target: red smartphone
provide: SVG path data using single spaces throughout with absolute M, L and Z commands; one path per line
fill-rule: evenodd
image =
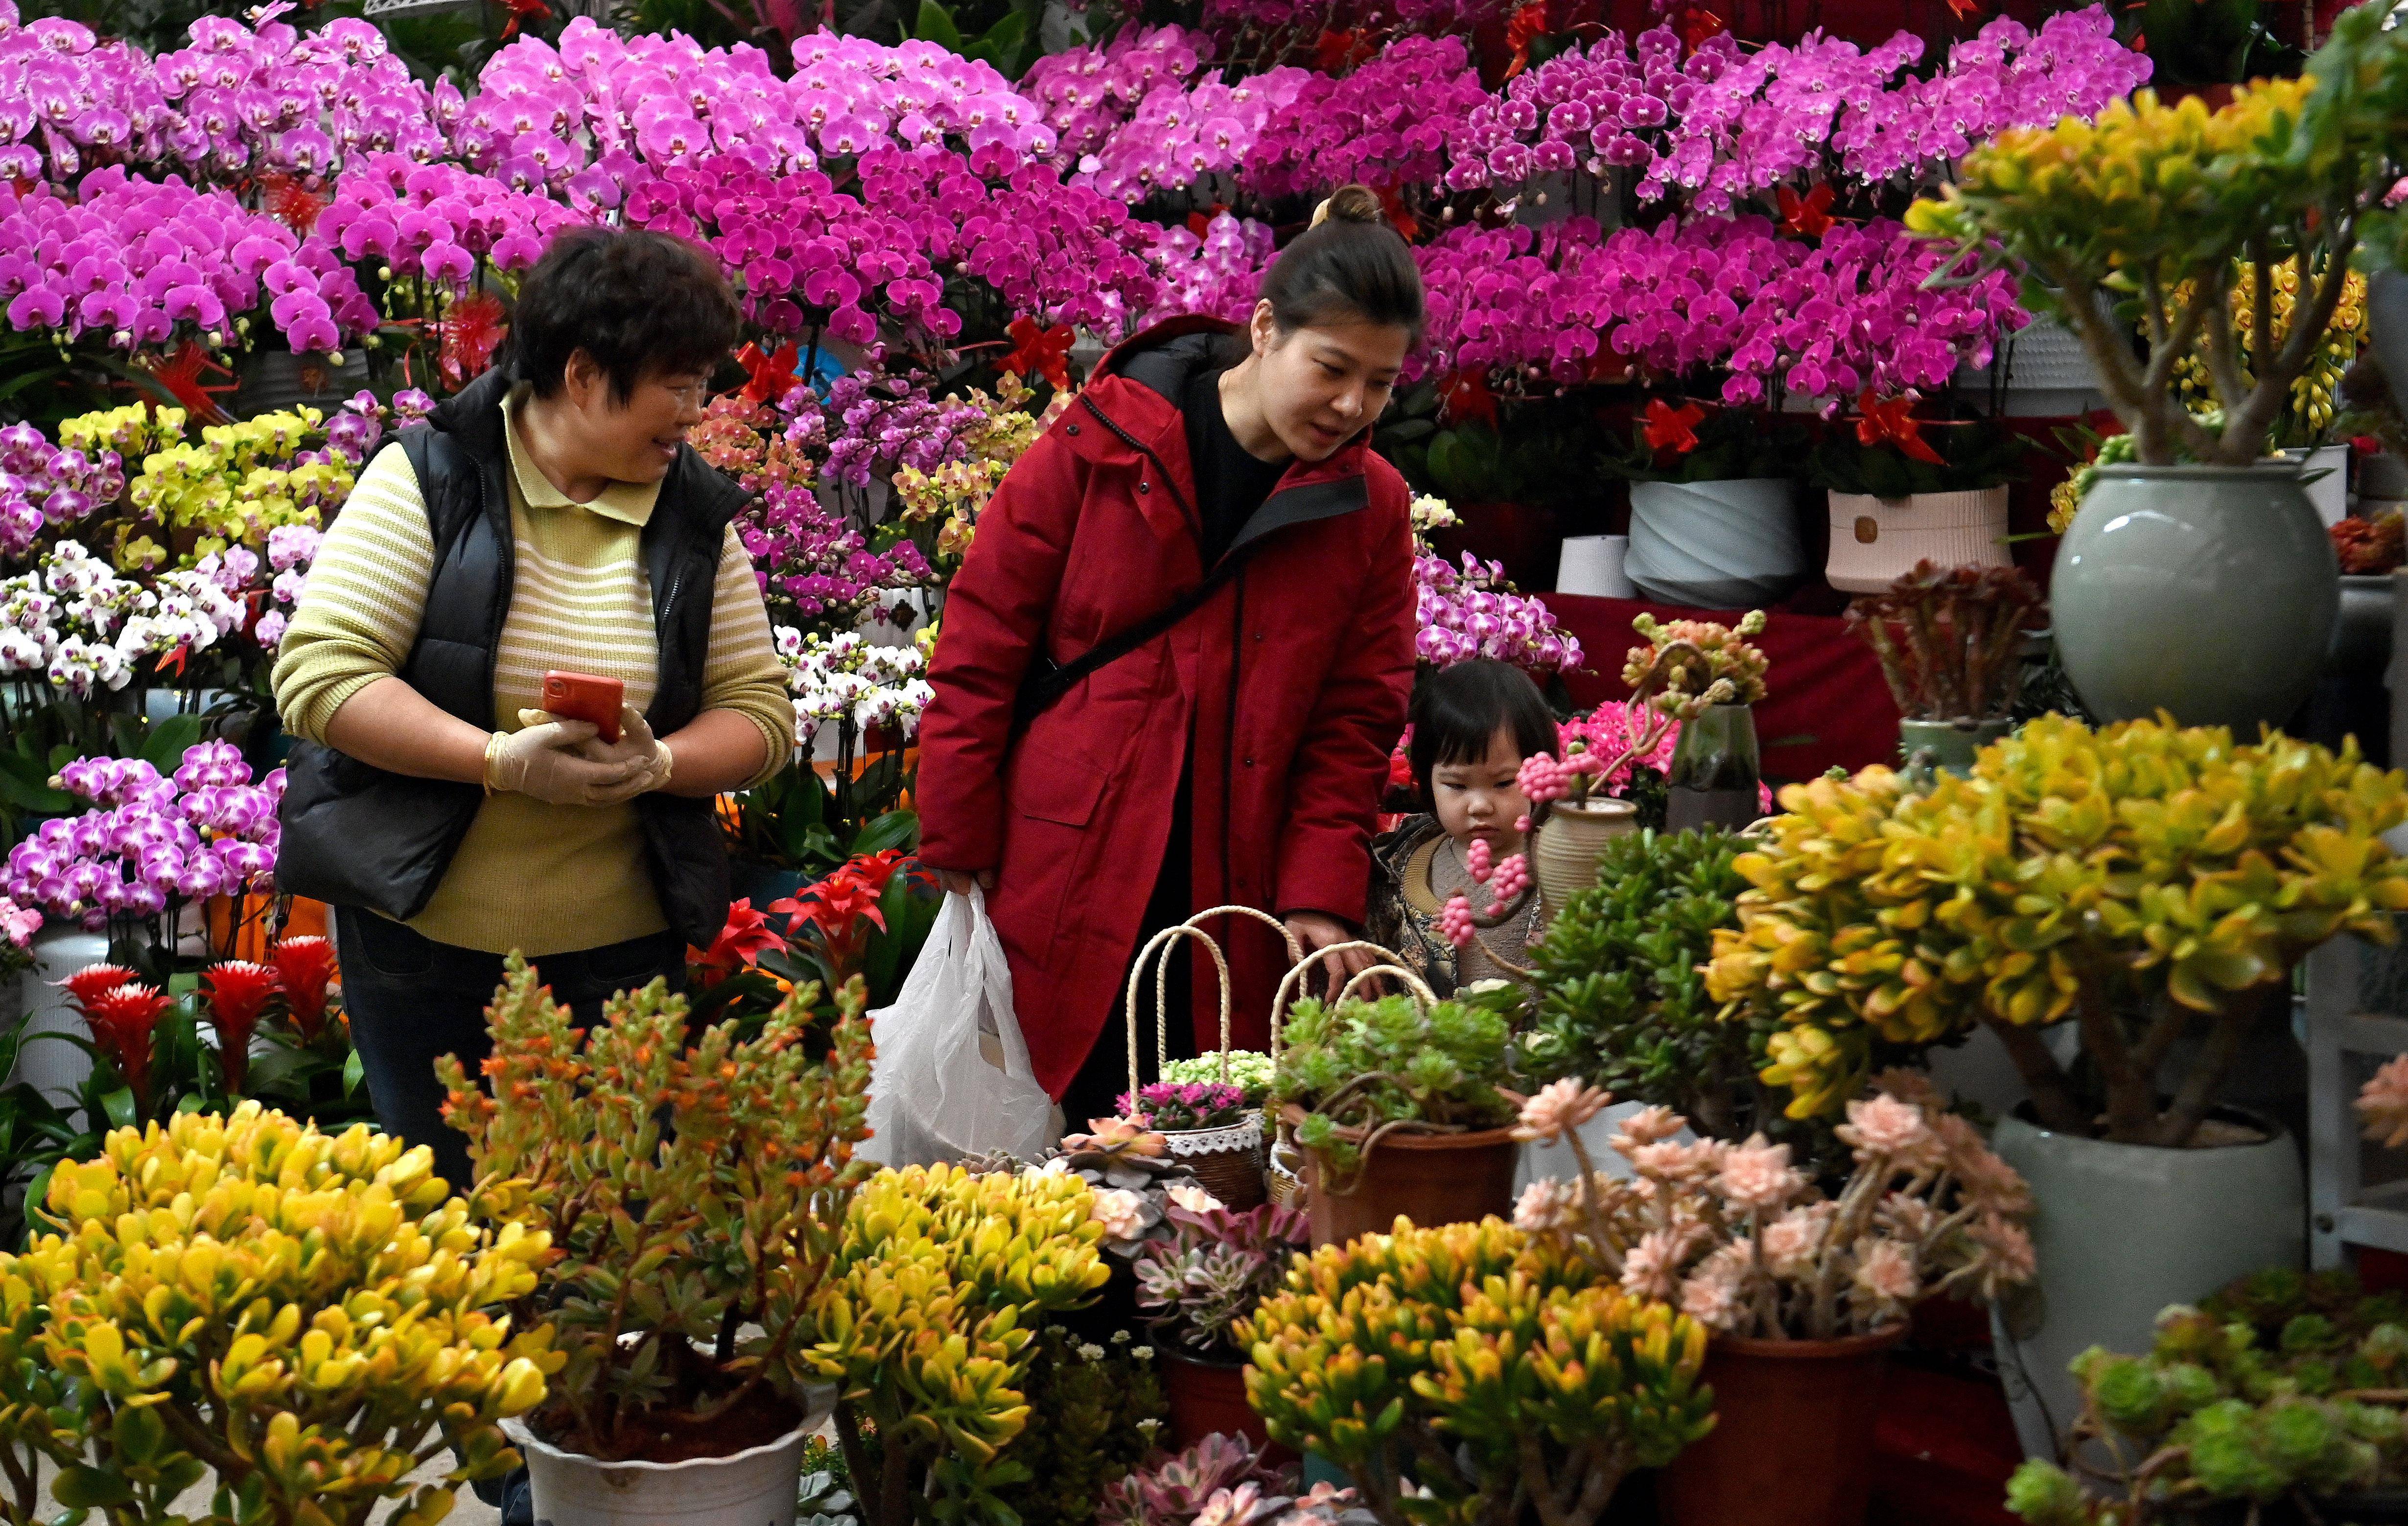
M 594 725 L 602 742 L 615 744 L 621 736 L 621 713 L 625 693 L 623 680 L 556 670 L 544 674 L 541 708 L 558 719 L 584 720 Z

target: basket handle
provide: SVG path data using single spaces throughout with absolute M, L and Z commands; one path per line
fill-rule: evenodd
M 1355 950 L 1369 951 L 1383 961 L 1353 977 L 1340 991 L 1340 1001 L 1348 1000 L 1368 976 L 1392 974 L 1401 980 L 1426 1011 L 1440 1000 L 1423 979 L 1404 967 L 1402 957 L 1375 943 L 1358 940 L 1325 946 L 1299 959 L 1285 975 L 1275 996 L 1270 1023 L 1270 1057 L 1275 1063 L 1281 1051 L 1282 1019 L 1301 977 L 1326 957 Z
M 1155 994 L 1158 1072 L 1167 1065 L 1168 984 L 1170 957 L 1182 937 L 1201 943 L 1214 963 L 1219 993 L 1219 1065 L 1222 1081 L 1227 1083 L 1231 1029 L 1231 983 L 1226 956 L 1217 942 L 1198 926 L 1219 916 L 1249 916 L 1267 925 L 1282 936 L 1293 962 L 1304 958 L 1301 943 L 1281 920 L 1252 906 L 1226 904 L 1200 912 L 1176 926 L 1162 929 L 1142 947 L 1132 964 L 1125 1003 L 1130 1096 L 1140 1090 L 1139 989 L 1148 957 L 1155 957 Z

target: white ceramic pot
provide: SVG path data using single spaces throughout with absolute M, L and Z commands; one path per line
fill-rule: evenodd
M 1827 577 L 1834 588 L 1853 594 L 1874 594 L 1927 559 L 1941 568 L 2007 565 L 2008 489 L 2003 485 L 1975 491 L 1923 494 L 1888 501 L 1869 496 L 1828 492 L 1829 544 Z
M 1625 570 L 1630 540 L 1628 536 L 1597 535 L 1567 538 L 1563 544 L 1556 581 L 1556 592 L 1570 595 L 1627 598 L 1636 597 L 1637 590 Z
M 804 1443 L 826 1418 L 818 1411 L 784 1436 L 724 1458 L 700 1459 L 676 1463 L 605 1462 L 547 1445 L 514 1419 L 503 1427 L 524 1459 L 532 1478 L 534 1516 L 540 1526 L 794 1526 Z
M 1804 581 L 1810 566 L 1798 524 L 1793 482 L 1784 477 L 1686 483 L 1640 482 L 1632 483 L 1630 542 L 1624 569 L 1642 595 L 1663 602 L 1716 609 L 1749 609 L 1775 600 Z
M 43 1033 L 89 1038 L 89 1030 L 60 981 L 108 957 L 106 935 L 59 928 L 36 935 L 32 944 L 33 967 L 22 976 L 25 1015 L 24 1040 L 7 1082 L 29 1082 L 54 1102 L 64 1103 L 76 1094 L 91 1073 L 91 1058 L 79 1046 L 57 1038 L 38 1039 Z
M 2028 1456 L 2055 1457 L 2057 1438 L 2078 1413 L 2079 1394 L 2067 1364 L 2093 1345 L 2129 1354 L 2149 1349 L 2156 1317 L 2167 1305 L 2195 1302 L 2243 1274 L 2264 1268 L 2304 1265 L 2306 1234 L 2303 1174 L 2297 1147 L 2278 1126 L 2228 1110 L 2218 1116 L 2255 1122 L 2272 1132 L 2260 1143 L 2179 1150 L 2108 1143 L 2053 1132 L 2011 1115 L 1997 1127 L 1992 1145 L 2029 1183 L 2036 1205 L 2031 1230 L 2039 1270 L 2035 1284 L 1993 1307 L 2000 1366 L 2021 1442 Z

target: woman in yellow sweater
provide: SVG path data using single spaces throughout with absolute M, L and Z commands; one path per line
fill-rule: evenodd
M 767 779 L 792 756 L 795 719 L 754 573 L 729 521 L 748 497 L 683 443 L 739 324 L 737 305 L 710 257 L 679 239 L 643 232 L 586 228 L 561 235 L 523 284 L 510 337 L 494 367 L 374 458 L 331 528 L 280 652 L 273 681 L 284 726 L 295 737 L 278 871 L 282 888 L 333 902 L 347 1010 L 379 1120 L 391 1132 L 434 1147 L 443 1174 L 466 1181 L 465 1144 L 441 1123 L 433 1060 L 457 1053 L 473 1075 L 490 1045 L 483 1016 L 509 951 L 523 952 L 584 1024 L 612 991 L 681 977 L 687 943 L 710 944 L 728 911 L 727 867 L 711 799 Z M 622 680 L 626 700 L 617 743 L 537 708 L 550 669 Z

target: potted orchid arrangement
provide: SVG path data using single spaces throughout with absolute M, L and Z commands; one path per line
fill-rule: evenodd
M 1825 575 L 1833 587 L 1854 594 L 1874 593 L 1924 560 L 1941 567 L 2007 565 L 2008 484 L 2021 474 L 2030 443 L 1996 421 L 1978 418 L 1930 420 L 1913 416 L 1921 396 L 1912 391 L 1884 399 L 1868 389 L 1856 399 L 1856 418 L 1837 420 L 1826 428 L 1808 463 L 1808 481 L 1828 497 L 1830 551 Z
M 1849 1108 L 1837 1137 L 1854 1152 L 1854 1171 L 1828 1197 L 1791 1159 L 1790 1146 L 1764 1140 L 1680 1142 L 1686 1123 L 1668 1108 L 1650 1107 L 1626 1119 L 1612 1142 L 1628 1174 L 1598 1173 L 1579 1130 L 1612 1100 L 1606 1092 L 1570 1077 L 1543 1087 L 1524 1104 L 1516 1132 L 1527 1140 L 1569 1143 L 1580 1166 L 1572 1180 L 1534 1182 L 1515 1210 L 1518 1228 L 1560 1239 L 1606 1279 L 1641 1297 L 1674 1303 L 1711 1332 L 1703 1377 L 1716 1394 L 1717 1425 L 1666 1472 L 1661 1491 L 1673 1518 L 1689 1526 L 1741 1526 L 1758 1520 L 1769 1490 L 1779 1489 L 1786 1519 L 1805 1526 L 1847 1526 L 1862 1519 L 1871 1486 L 1872 1432 L 1885 1353 L 1903 1337 L 1914 1303 L 1959 1290 L 1986 1297 L 2033 1275 L 2029 1190 L 1917 1073 L 1888 1073 Z
M 1642 594 L 1664 602 L 1711 608 L 1742 608 L 1779 598 L 1803 582 L 1810 568 L 1797 521 L 1795 468 L 1807 448 L 1803 428 L 1754 407 L 1704 403 L 1677 396 L 1649 397 L 1634 420 L 1627 451 L 1606 456 L 1606 468 L 1629 482 L 1630 544 L 1625 569 Z

